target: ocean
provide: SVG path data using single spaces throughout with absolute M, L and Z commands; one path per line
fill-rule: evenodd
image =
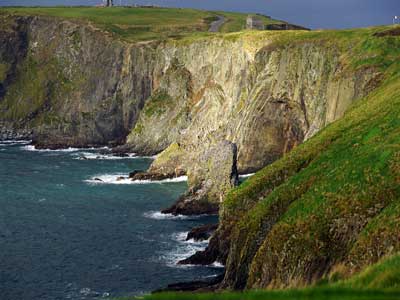
M 177 266 L 178 261 L 206 247 L 206 242 L 185 241 L 186 233 L 193 227 L 218 221 L 216 216 L 191 217 L 161 215 L 158 211 L 171 205 L 187 188 L 186 177 L 153 183 L 146 182 L 116 181 L 117 176 L 127 176 L 132 170 L 144 170 L 151 164 L 152 158 L 134 157 L 123 158 L 100 154 L 97 149 L 67 149 L 59 151 L 39 150 L 23 142 L 0 142 L 0 281 L 1 299 L 38 300 L 73 299 L 100 299 L 110 297 L 144 294 L 172 283 L 194 280 L 215 276 L 223 271 L 217 266 Z

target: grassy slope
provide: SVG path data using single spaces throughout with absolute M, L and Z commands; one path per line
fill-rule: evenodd
M 399 37 L 389 37 L 379 38 L 372 36 L 376 28 L 350 31 L 302 34 L 292 37 L 291 42 L 321 42 L 339 46 L 347 58 L 348 68 L 374 67 L 384 73 L 384 83 L 368 97 L 358 102 L 344 118 L 328 127 L 315 137 L 302 145 L 281 160 L 261 171 L 229 196 L 225 205 L 228 216 L 243 211 L 244 216 L 235 227 L 235 241 L 243 251 L 238 253 L 242 258 L 249 247 L 257 248 L 257 254 L 252 262 L 249 286 L 263 286 L 272 277 L 284 282 L 289 279 L 280 274 L 305 274 L 308 265 L 320 259 L 328 257 L 330 261 L 342 261 L 346 255 L 349 262 L 361 267 L 373 262 L 392 247 L 399 248 L 399 226 L 394 226 L 390 229 L 382 230 L 389 220 L 398 220 L 398 202 L 400 198 L 399 167 L 400 135 L 400 82 L 399 73 L 400 41 Z M 365 231 L 385 233 L 387 237 L 394 236 L 385 250 L 384 239 L 372 241 L 373 234 L 365 234 Z M 274 220 L 272 229 L 263 232 L 265 220 Z M 360 239 L 353 245 L 353 240 L 359 230 L 361 230 Z M 253 241 L 264 239 L 263 245 L 259 248 Z M 275 269 L 266 276 L 264 269 Z M 302 261 L 296 265 L 297 258 L 302 256 Z M 260 194 L 267 196 L 259 202 Z M 285 37 L 278 42 L 286 43 Z M 285 256 L 283 260 L 279 259 L 280 255 Z
M 203 33 L 208 31 L 211 22 L 219 15 L 225 16 L 227 21 L 221 28 L 221 32 L 231 32 L 243 30 L 245 27 L 247 15 L 238 13 L 204 11 L 192 9 L 160 8 L 139 8 L 117 7 L 110 8 L 94 7 L 19 7 L 15 8 L 0 8 L 0 13 L 10 13 L 18 15 L 41 15 L 65 18 L 70 18 L 83 20 L 91 22 L 100 28 L 114 34 L 127 41 L 140 41 L 171 38 L 172 37 L 180 37 L 201 32 Z M 262 17 L 266 24 L 271 23 L 278 22 L 267 17 Z
M 143 297 L 146 300 L 207 300 L 211 299 L 216 300 L 287 300 L 298 300 L 302 299 L 315 300 L 333 299 L 354 300 L 371 300 L 400 299 L 400 253 L 391 257 L 383 260 L 368 268 L 364 271 L 349 279 L 331 284 L 320 284 L 316 286 L 304 289 L 292 290 L 258 291 L 250 291 L 242 293 L 230 293 L 198 294 L 176 293 L 170 293 L 151 295 Z M 127 300 L 133 298 L 123 298 Z

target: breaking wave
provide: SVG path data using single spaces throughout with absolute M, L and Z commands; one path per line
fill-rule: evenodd
M 120 185 L 133 184 L 155 184 L 172 183 L 183 182 L 187 181 L 187 176 L 183 176 L 174 178 L 167 179 L 154 181 L 148 180 L 138 180 L 132 181 L 130 178 L 126 177 L 126 174 L 104 174 L 106 175 L 102 175 L 94 176 L 86 181 L 85 179 L 85 182 L 93 184 L 116 184 Z
M 4 146 L 21 145 L 29 144 L 32 142 L 29 140 L 1 140 L 0 142 L 0 146 Z
M 254 175 L 256 174 L 254 173 L 251 173 L 249 174 L 238 175 L 240 176 L 238 177 L 242 179 L 243 178 L 248 178 L 253 176 Z
M 120 160 L 125 159 L 140 158 L 142 158 L 133 153 L 129 154 L 126 155 L 128 156 L 118 156 L 111 154 L 102 154 L 90 152 L 81 152 L 74 155 L 77 156 L 73 159 L 82 160 Z

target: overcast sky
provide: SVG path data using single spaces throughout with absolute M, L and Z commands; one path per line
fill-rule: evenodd
M 254 12 L 261 13 L 273 16 L 273 17 L 313 28 L 341 28 L 360 27 L 387 24 L 391 23 L 394 15 L 400 15 L 400 0 L 113 0 L 118 4 L 122 1 L 122 3 L 153 4 L 175 7 L 189 7 L 213 10 L 224 10 L 246 12 Z M 0 0 L 0 5 L 67 5 L 95 5 L 101 3 L 101 0 Z

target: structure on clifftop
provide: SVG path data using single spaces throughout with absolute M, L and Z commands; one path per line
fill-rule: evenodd
M 113 0 L 104 0 L 104 5 L 107 7 L 112 7 L 113 5 Z
M 264 30 L 265 28 L 265 26 L 263 20 L 262 20 L 256 16 L 249 15 L 247 18 L 246 28 L 248 29 L 255 30 Z

